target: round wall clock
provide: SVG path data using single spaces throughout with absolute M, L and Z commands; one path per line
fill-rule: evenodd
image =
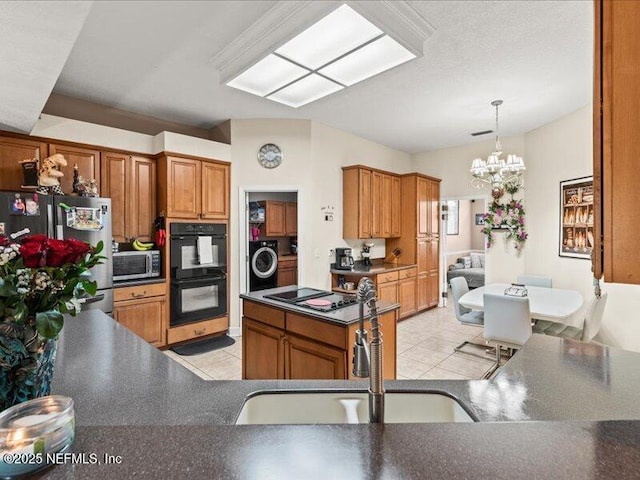
M 283 154 L 281 149 L 277 145 L 269 143 L 262 146 L 258 152 L 257 157 L 259 162 L 263 167 L 271 169 L 278 167 L 281 163 L 283 158 Z

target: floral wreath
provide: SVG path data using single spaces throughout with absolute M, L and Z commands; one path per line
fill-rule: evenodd
M 487 248 L 490 248 L 494 241 L 493 230 L 497 229 L 500 230 L 507 229 L 508 233 L 505 239 L 514 241 L 516 250 L 520 251 L 524 245 L 528 235 L 525 229 L 525 211 L 520 199 L 516 200 L 514 196 L 521 188 L 517 185 L 509 183 L 502 188 L 493 188 L 492 193 L 493 200 L 489 206 L 488 212 L 483 215 L 485 225 L 481 232 L 487 236 Z M 507 203 L 501 203 L 500 201 L 506 191 L 512 197 Z

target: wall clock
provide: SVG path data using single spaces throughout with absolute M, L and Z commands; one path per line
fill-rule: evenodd
M 257 157 L 259 162 L 263 167 L 271 169 L 278 167 L 281 163 L 283 158 L 283 154 L 281 149 L 277 145 L 269 143 L 262 146 L 258 152 Z

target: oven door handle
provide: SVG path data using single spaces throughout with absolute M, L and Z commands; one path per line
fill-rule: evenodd
M 192 279 L 187 279 L 173 280 L 172 283 L 182 285 L 188 285 L 200 283 L 205 285 L 215 281 L 222 281 L 227 279 L 227 274 L 222 274 L 221 276 L 209 277 L 203 277 Z

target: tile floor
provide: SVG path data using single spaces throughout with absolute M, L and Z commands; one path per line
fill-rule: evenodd
M 452 302 L 447 307 L 433 309 L 398 323 L 397 342 L 397 369 L 398 379 L 479 379 L 492 366 L 493 356 L 487 355 L 487 360 L 458 352 L 454 353 L 453 348 L 465 340 L 483 344 L 482 327 L 462 325 L 456 320 Z M 241 380 L 241 363 L 242 339 L 238 337 L 235 344 L 226 348 L 194 356 L 180 356 L 169 350 L 164 353 L 196 374 L 205 379 L 224 380 Z M 465 350 L 483 353 L 482 349 L 466 346 Z

